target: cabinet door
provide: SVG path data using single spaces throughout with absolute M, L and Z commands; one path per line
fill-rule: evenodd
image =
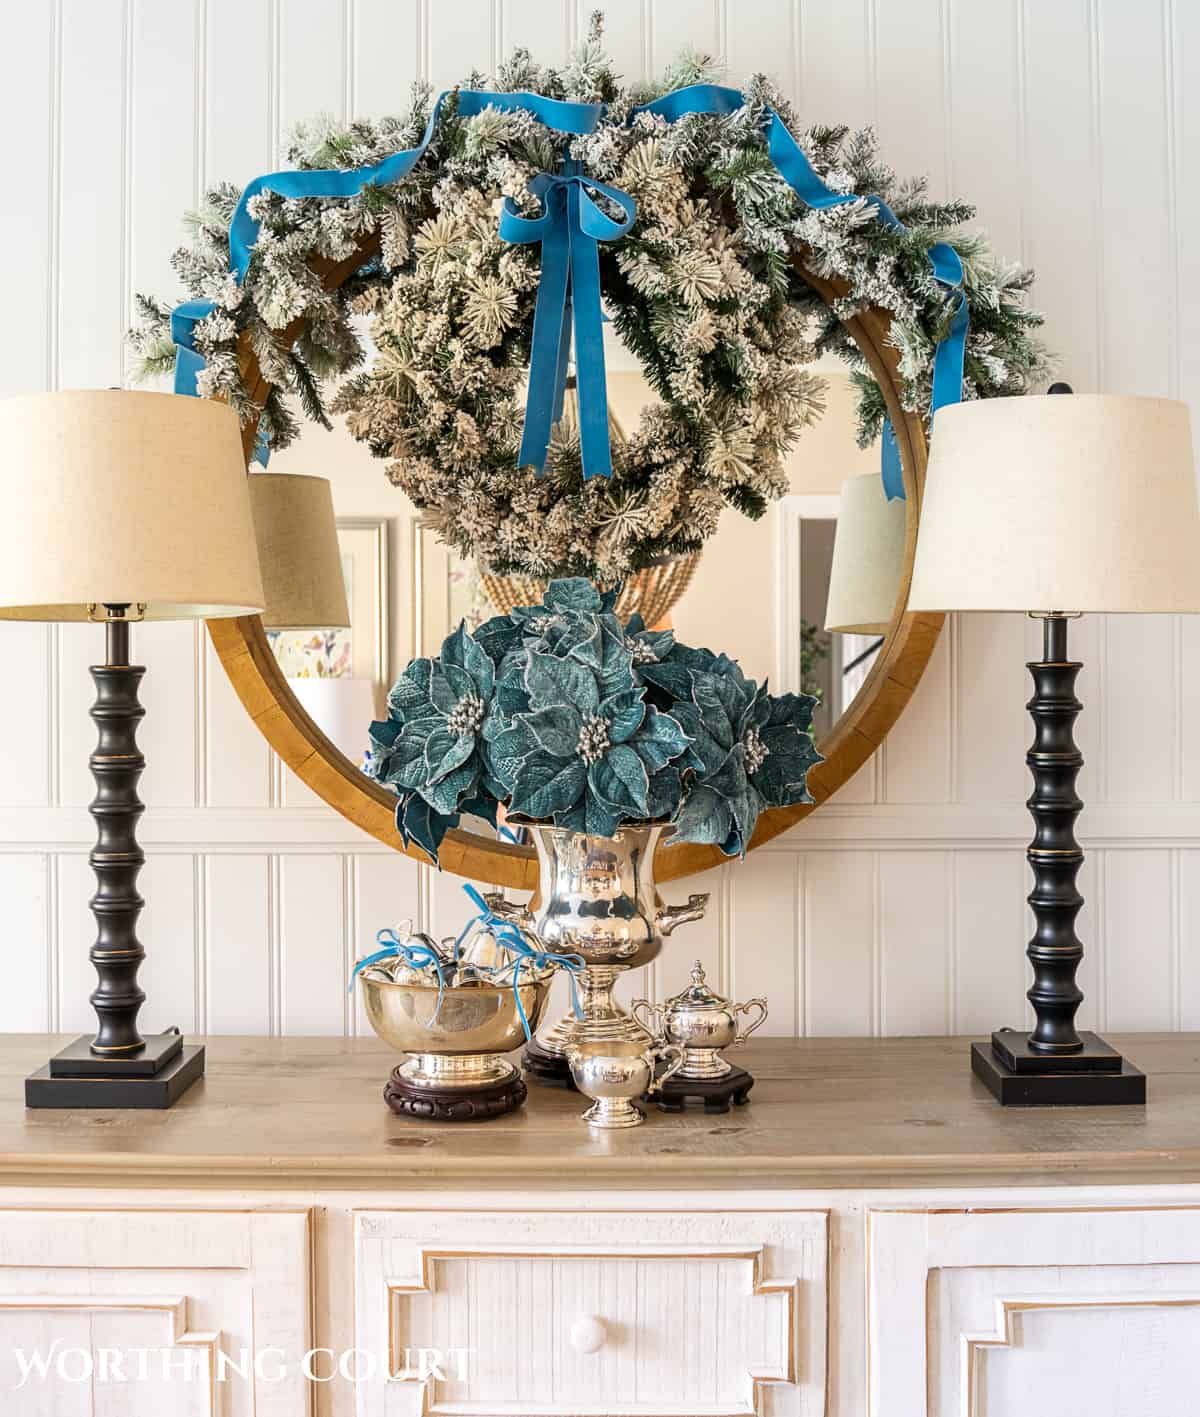
M 311 1282 L 308 1212 L 251 1213 L 154 1209 L 104 1210 L 9 1210 L 0 1210 L 0 1388 L 3 1412 L 28 1417 L 266 1417 L 302 1417 L 310 1408 L 302 1367 L 310 1342 Z
M 461 1417 L 617 1417 L 758 1417 L 817 1417 L 824 1412 L 827 1218 L 825 1212 L 666 1212 L 586 1210 L 521 1213 L 374 1211 L 357 1213 L 355 1231 L 357 1343 L 368 1352 L 387 1353 L 387 1372 L 357 1387 L 359 1417 L 404 1417 L 445 1412 Z
M 1194 1410 L 1200 1348 L 1200 1209 L 1189 1207 L 1126 1209 L 871 1211 L 868 1216 L 870 1413 L 877 1417 L 1026 1417 L 1034 1410 L 1070 1417 L 1173 1417 Z

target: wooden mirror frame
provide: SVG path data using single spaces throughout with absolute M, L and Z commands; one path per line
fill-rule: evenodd
M 941 614 L 905 613 L 927 463 L 927 445 L 922 418 L 901 408 L 896 377 L 897 351 L 888 344 L 890 315 L 871 307 L 845 323 L 882 389 L 902 461 L 907 500 L 905 556 L 901 589 L 885 641 L 862 688 L 821 745 L 825 760 L 809 773 L 808 786 L 814 802 L 769 810 L 760 816 L 750 850 L 773 838 L 826 802 L 874 753 L 906 706 L 928 662 L 944 619 Z M 243 706 L 273 749 L 302 781 L 340 814 L 388 846 L 404 852 L 394 821 L 396 796 L 367 777 L 328 741 L 294 696 L 275 659 L 259 616 L 208 620 L 208 629 L 217 653 Z M 439 848 L 443 870 L 502 887 L 531 890 L 538 884 L 534 850 L 453 829 Z M 716 846 L 683 843 L 659 848 L 656 873 L 660 882 L 713 868 L 727 859 Z M 378 240 L 366 240 L 352 257 L 340 263 L 313 262 L 327 289 L 334 290 L 378 250 Z M 260 370 L 245 334 L 239 344 L 239 364 L 247 387 L 260 408 L 270 387 Z M 799 276 L 829 304 L 847 293 L 843 284 L 816 276 L 797 258 L 793 263 Z M 257 419 L 243 428 L 243 447 L 249 463 L 257 436 Z M 286 345 L 300 334 L 300 322 L 281 332 Z M 421 850 L 410 846 L 406 854 L 427 862 Z

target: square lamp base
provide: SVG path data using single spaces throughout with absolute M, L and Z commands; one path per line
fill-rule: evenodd
M 147 1036 L 144 1050 L 130 1058 L 104 1058 L 91 1053 L 91 1038 L 85 1036 L 75 1040 L 25 1081 L 26 1108 L 91 1109 L 168 1109 L 205 1072 L 205 1051 L 203 1045 L 185 1045 L 179 1032 Z
M 1085 1047 L 1078 1053 L 1054 1058 L 1031 1050 L 1028 1034 L 1005 1028 L 992 1034 L 991 1043 L 972 1043 L 972 1069 L 1002 1105 L 1032 1106 L 1037 1105 L 1083 1106 L 1144 1105 L 1146 1101 L 1146 1079 L 1144 1074 L 1096 1034 L 1085 1031 L 1079 1035 Z

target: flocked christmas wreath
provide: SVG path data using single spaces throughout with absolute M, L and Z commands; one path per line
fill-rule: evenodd
M 726 505 L 755 517 L 787 489 L 783 458 L 822 408 L 822 383 L 811 361 L 832 349 L 856 371 L 861 440 L 874 440 L 886 416 L 882 397 L 841 320 L 868 305 L 889 313 L 905 409 L 929 412 L 938 350 L 953 333 L 959 342 L 955 397 L 1019 394 L 1044 367 L 1037 314 L 1024 303 L 1030 272 L 995 262 L 982 236 L 957 230 L 974 215 L 965 202 L 930 200 L 923 180 L 900 182 L 878 157 L 874 134 L 824 126 L 800 132 L 787 100 L 762 76 L 739 93 L 715 87 L 711 62 L 689 56 L 650 88 L 624 88 L 603 51 L 599 21 L 565 68 L 544 68 L 519 49 L 490 81 L 477 75 L 438 102 L 420 85 L 406 116 L 340 125 L 326 119 L 297 129 L 288 156 L 298 171 L 258 180 L 245 196 L 229 184 L 214 187 L 192 220 L 195 241 L 173 260 L 194 301 L 177 309 L 143 296 L 134 341 L 143 374 L 162 372 L 185 360 L 196 393 L 227 399 L 246 419 L 261 413 L 260 441 L 279 449 L 298 433 L 287 392 L 318 422 L 337 411 L 456 550 L 506 574 L 583 575 L 607 585 L 658 557 L 699 549 Z M 604 309 L 657 395 L 624 445 L 611 448 L 612 476 L 586 476 L 578 421 L 549 415 L 544 456 L 528 457 L 529 375 L 540 286 L 547 277 L 547 245 L 511 232 L 536 223 L 559 200 L 588 206 L 598 227 L 622 233 L 595 243 Z M 243 382 L 238 340 L 247 341 L 272 388 L 261 411 Z M 350 279 L 330 292 L 313 268 L 314 257 L 340 263 L 360 251 L 372 252 Z M 847 295 L 830 307 L 797 274 L 797 265 L 843 284 Z M 790 141 L 812 181 L 789 180 L 778 149 Z M 557 387 L 540 391 L 553 404 L 565 371 L 565 343 L 558 342 Z M 596 105 L 586 125 L 559 115 Z M 357 317 L 368 317 L 372 349 L 367 356 Z M 323 387 L 342 380 L 327 406 Z

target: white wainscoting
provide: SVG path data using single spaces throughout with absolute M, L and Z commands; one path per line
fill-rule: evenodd
M 1075 387 L 1195 397 L 1200 388 L 1200 246 L 1183 238 L 1200 214 L 1200 174 L 1186 159 L 1200 136 L 1200 100 L 1183 80 L 1200 63 L 1200 9 L 1168 0 L 992 0 L 607 0 L 609 47 L 631 75 L 658 68 L 685 42 L 726 54 L 734 79 L 763 66 L 781 78 L 807 120 L 875 122 L 895 166 L 971 197 L 1000 249 L 1036 264 L 1049 341 Z M 120 384 L 133 290 L 175 291 L 169 260 L 183 212 L 209 179 L 245 180 L 276 165 L 287 126 L 318 111 L 378 113 L 401 106 L 413 77 L 447 84 L 521 42 L 560 57 L 583 28 L 593 0 L 407 0 L 44 0 L 8 15 L 0 116 L 13 135 L 9 189 L 21 215 L 0 225 L 0 267 L 9 274 L 0 391 Z M 673 939 L 648 987 L 676 987 L 694 953 L 705 957 L 722 987 L 770 996 L 770 1028 L 783 1034 L 974 1031 L 1018 1020 L 1024 1006 L 1025 670 L 1037 631 L 1017 617 L 951 621 L 914 703 L 877 757 L 831 806 L 745 863 L 713 872 L 710 919 Z M 147 675 L 145 869 L 148 1023 L 222 1032 L 352 1032 L 364 1026 L 344 988 L 349 964 L 380 926 L 409 915 L 431 930 L 450 930 L 463 915 L 458 885 L 362 839 L 280 770 L 239 707 L 199 627 L 152 625 L 137 633 Z M 1085 1022 L 1110 1028 L 1200 1028 L 1200 714 L 1200 622 L 1181 617 L 1081 621 L 1085 821 Z M 99 648 L 89 627 L 0 626 L 9 689 L 0 708 L 0 875 L 8 934 L 0 1029 L 74 1028 L 88 1024 L 90 683 L 85 668 Z M 411 513 L 390 502 L 398 621 L 412 583 Z M 341 508 L 366 515 L 392 494 L 372 469 L 373 502 Z

